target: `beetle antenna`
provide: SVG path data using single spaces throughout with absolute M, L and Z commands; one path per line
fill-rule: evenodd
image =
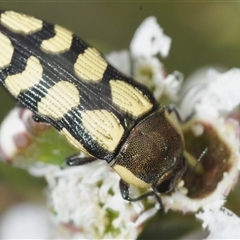
M 148 192 L 147 192 L 135 198 L 128 199 L 130 200 L 128 201 L 135 202 L 133 201 L 138 201 L 146 198 L 150 196 L 155 196 L 156 199 L 159 204 L 159 209 L 161 210 L 165 209 L 163 208 L 163 204 L 161 198 L 158 193 L 153 190 Z
M 160 198 L 159 194 L 154 191 L 153 191 L 156 199 L 159 204 L 159 206 L 160 210 L 164 210 L 164 209 L 161 197 Z
M 192 174 L 195 170 L 199 164 L 202 160 L 205 155 L 207 154 L 208 150 L 208 148 L 206 147 L 201 154 L 197 160 L 196 164 L 194 165 L 192 169 L 188 172 L 187 173 L 185 176 L 185 178 Z

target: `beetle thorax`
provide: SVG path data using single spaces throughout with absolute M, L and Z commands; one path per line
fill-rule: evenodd
M 182 134 L 178 125 L 171 118 L 167 111 L 163 108 L 161 108 L 144 119 L 134 128 L 132 130 L 126 141 L 123 145 L 115 160 L 116 160 L 113 167 L 123 180 L 128 183 L 140 187 L 156 187 L 167 179 L 170 179 L 173 186 L 174 187 L 180 179 L 185 171 L 184 144 Z

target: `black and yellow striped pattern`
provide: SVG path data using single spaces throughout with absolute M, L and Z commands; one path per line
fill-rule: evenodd
M 23 105 L 28 108 L 41 118 L 52 125 L 61 133 L 75 146 L 81 150 L 93 156 L 110 162 L 119 150 L 122 141 L 126 139 L 131 129 L 142 119 L 151 112 L 157 109 L 158 105 L 148 90 L 129 77 L 124 75 L 109 65 L 97 50 L 89 46 L 70 31 L 60 26 L 50 24 L 30 16 L 10 11 L 2 11 L 0 17 L 0 80 L 11 94 Z

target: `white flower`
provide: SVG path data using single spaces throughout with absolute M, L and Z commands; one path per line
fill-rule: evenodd
M 201 115 L 206 114 L 210 115 L 217 118 L 222 115 L 224 116 L 228 114 L 232 111 L 239 105 L 240 100 L 240 96 L 238 90 L 240 86 L 240 82 L 239 78 L 240 74 L 240 69 L 235 68 L 223 73 L 220 72 L 212 68 L 205 68 L 198 71 L 191 76 L 186 81 L 183 87 L 182 94 L 184 96 L 181 102 L 181 111 L 184 116 L 188 116 L 193 109 L 199 113 L 201 111 Z
M 179 93 L 181 89 L 183 80 L 183 74 L 178 71 L 175 71 L 171 74 L 170 74 L 162 81 L 164 85 L 164 94 L 168 97 L 171 102 L 175 102 L 179 101 Z M 154 93 L 155 98 L 158 99 L 160 98 L 162 94 L 159 94 L 158 85 L 160 85 L 160 83 L 154 79 L 154 80 L 156 87 Z
M 109 63 L 110 63 L 116 68 L 127 75 L 130 75 L 131 73 L 131 57 L 129 51 L 125 50 L 121 50 L 123 51 L 114 51 L 108 54 L 107 54 L 106 58 Z
M 151 212 L 145 212 L 144 208 L 141 202 L 130 203 L 122 199 L 119 189 L 119 177 L 104 161 L 97 161 L 83 166 L 69 168 L 64 170 L 53 171 L 48 173 L 47 178 L 49 185 L 49 208 L 52 210 L 56 223 L 61 226 L 61 232 L 64 227 L 66 236 L 83 236 L 98 239 L 105 239 L 109 238 L 116 239 L 136 239 L 141 229 L 140 225 L 143 222 L 142 217 L 144 221 L 156 213 L 157 208 L 152 208 Z
M 215 72 L 215 75 L 211 74 L 211 77 L 204 95 L 199 103 L 196 107 L 197 111 L 206 111 L 210 114 L 217 117 L 221 115 L 225 115 L 230 113 L 233 109 L 239 105 L 240 101 L 240 96 L 239 92 L 240 86 L 240 69 L 235 68 L 228 71 L 224 73 L 219 73 Z
M 204 222 L 202 223 L 203 227 L 208 229 L 210 233 L 206 239 L 239 239 L 240 233 L 239 224 L 240 226 L 240 218 L 233 213 L 233 212 L 229 210 L 224 207 L 214 206 L 213 205 L 209 208 L 210 207 L 204 207 L 202 211 L 197 214 L 195 216 Z
M 201 208 L 208 205 L 215 205 L 220 198 L 223 206 L 225 198 L 236 183 L 239 173 L 238 165 L 240 160 L 238 131 L 240 131 L 239 124 L 233 119 L 229 119 L 225 121 L 221 119 L 206 118 L 206 116 L 198 116 L 192 120 L 184 131 L 184 133 L 191 132 L 193 138 L 199 139 L 199 142 L 204 141 L 200 138 L 209 138 L 205 145 L 208 149 L 208 153 L 214 157 L 206 157 L 206 161 L 212 161 L 211 168 L 207 168 L 203 171 L 207 173 L 203 174 L 201 178 L 197 176 L 195 177 L 203 180 L 203 184 L 195 187 L 200 193 L 203 192 L 203 197 L 197 194 L 194 198 L 187 196 L 185 191 L 184 194 L 181 186 L 169 196 L 161 196 L 166 210 L 171 209 L 180 210 L 184 212 L 196 212 Z M 216 185 L 210 192 L 206 186 L 204 186 L 204 181 L 208 184 Z M 207 178 L 208 173 L 211 174 L 211 170 L 213 171 L 211 180 Z M 217 172 L 218 167 L 220 170 L 221 168 L 226 169 L 222 172 Z M 216 149 L 214 149 L 214 145 L 209 145 L 209 141 L 216 145 Z M 219 159 L 214 158 L 215 153 L 219 155 Z M 206 188 L 207 192 L 204 197 L 204 188 Z M 213 135 L 213 140 L 211 140 L 210 135 Z M 221 155 L 221 150 L 224 154 L 226 150 L 226 154 Z M 204 165 L 204 156 L 202 161 Z M 202 148 L 202 152 L 206 149 Z M 195 173 L 189 173 L 192 175 Z M 194 146 L 195 142 L 192 143 Z M 199 146 L 194 147 L 198 148 Z
M 122 72 L 128 75 L 132 75 L 136 80 L 146 86 L 152 91 L 155 98 L 159 99 L 165 94 L 172 101 L 177 101 L 179 98 L 179 91 L 180 91 L 183 79 L 183 76 L 180 72 L 176 71 L 172 74 L 167 75 L 163 65 L 155 55 L 160 54 L 165 57 L 167 56 L 170 48 L 171 43 L 171 39 L 167 36 L 163 34 L 163 30 L 158 24 L 155 17 L 149 17 L 143 21 L 136 31 L 130 45 L 130 51 L 124 50 L 118 52 L 114 51 L 106 56 L 107 60 L 115 67 Z
M 159 53 L 164 57 L 168 56 L 169 48 L 170 50 L 171 38 L 163 34 L 163 29 L 159 26 L 155 17 L 148 17 L 148 18 L 143 21 L 143 22 L 136 31 L 134 35 L 130 46 L 130 50 L 134 58 L 142 57 L 147 58 L 151 57 Z
M 240 85 L 240 69 L 232 69 L 224 73 L 221 73 L 214 69 L 204 70 L 198 72 L 185 83 L 184 97 L 181 106 L 181 110 L 187 117 L 191 112 L 195 113 L 191 127 L 197 138 L 198 138 L 210 131 L 209 139 L 213 138 L 213 143 L 216 147 L 210 149 L 211 158 L 209 160 L 212 168 L 217 163 L 216 167 L 211 176 L 219 176 L 215 190 L 210 192 L 203 198 L 198 198 L 192 199 L 177 192 L 173 194 L 171 199 L 167 198 L 162 200 L 171 208 L 181 209 L 186 212 L 191 211 L 203 210 L 195 216 L 203 221 L 203 227 L 208 229 L 211 232 L 207 239 L 232 238 L 239 237 L 238 225 L 240 221 L 238 217 L 222 206 L 224 205 L 227 196 L 236 183 L 238 178 L 239 172 L 240 156 L 239 149 L 240 145 L 239 140 L 239 135 L 240 131 L 239 124 L 239 114 L 236 108 L 240 103 L 240 98 L 238 92 Z M 209 179 L 206 179 L 206 186 L 210 184 Z M 186 108 L 190 105 L 190 111 Z M 216 162 L 216 157 L 220 160 Z M 223 167 L 223 172 L 219 171 Z M 179 206 L 181 201 L 183 205 Z
M 150 89 L 154 89 L 155 86 L 158 86 L 158 89 L 161 89 L 161 93 L 160 95 L 159 93 L 160 97 L 163 92 L 164 84 L 163 80 L 165 77 L 164 69 L 162 63 L 155 57 L 154 57 L 146 59 L 147 58 L 139 58 L 135 59 L 134 64 L 134 78 L 146 86 Z
M 22 108 L 14 108 L 7 116 L 3 121 L 1 124 L 0 137 L 0 155 L 2 160 L 10 161 L 20 148 L 23 148 L 28 143 L 27 128 L 23 120 L 23 119 L 27 119 L 28 115 L 32 115 L 32 113 Z

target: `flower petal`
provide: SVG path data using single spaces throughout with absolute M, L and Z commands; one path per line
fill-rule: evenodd
M 159 53 L 160 53 L 162 57 L 164 57 L 168 56 L 168 53 L 170 48 L 171 42 L 171 38 L 167 36 L 163 33 L 163 29 L 159 26 L 155 17 L 151 16 L 144 20 L 140 26 L 139 26 L 134 35 L 130 45 L 130 49 L 133 56 L 134 57 L 145 57 L 147 58 L 155 55 Z

